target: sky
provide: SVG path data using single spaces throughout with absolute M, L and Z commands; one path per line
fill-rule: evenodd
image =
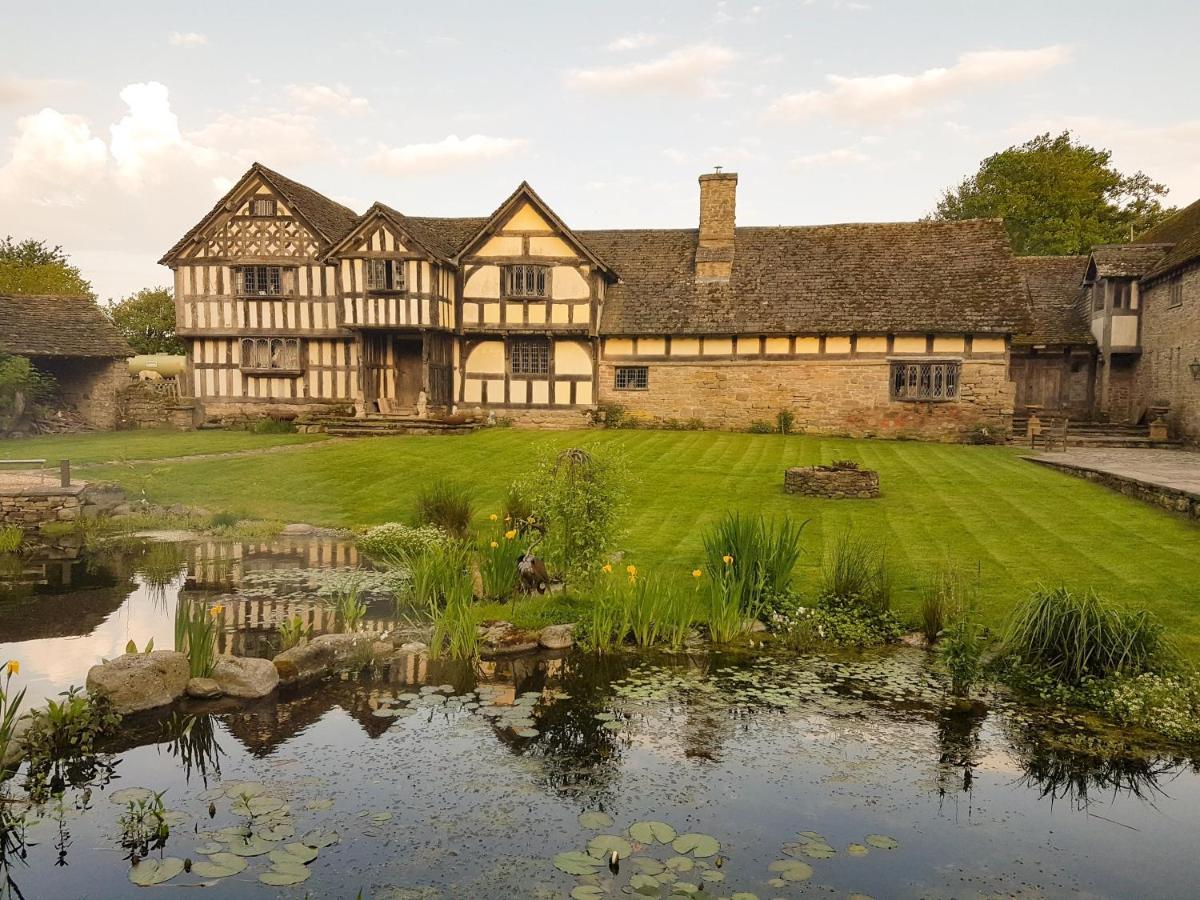
M 97 2 L 22 4 L 6 12 L 0 43 L 0 235 L 43 238 L 65 248 L 104 300 L 171 280 L 157 260 L 257 160 L 361 212 L 377 199 L 413 215 L 487 215 L 525 178 L 572 228 L 695 227 L 698 211 L 697 176 L 718 166 L 739 173 L 737 222 L 760 225 L 906 220 L 929 213 L 943 190 L 974 171 L 983 157 L 1045 131 L 1071 130 L 1086 143 L 1110 148 L 1122 171 L 1142 170 L 1171 189 L 1168 201 L 1182 206 L 1200 197 L 1199 5 L 1192 0 L 1144 0 L 1135 7 L 1106 0 L 775 0 L 468 2 L 245 3 Z

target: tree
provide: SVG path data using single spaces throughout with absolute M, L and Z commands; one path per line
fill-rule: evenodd
M 0 243 L 0 293 L 33 295 L 38 294 L 82 296 L 94 297 L 91 285 L 82 275 L 79 269 L 72 264 L 61 246 L 49 246 L 44 240 L 26 239 L 18 242 L 8 235 Z
M 139 354 L 153 354 L 157 353 L 182 354 L 186 352 L 186 348 L 175 332 L 175 309 L 172 291 L 164 286 L 142 289 L 114 304 L 107 311 L 113 324 Z
M 1111 152 L 1074 141 L 1068 130 L 1057 136 L 1046 133 L 984 159 L 977 172 L 944 193 L 932 218 L 939 220 L 959 220 L 977 218 L 1003 218 L 1014 252 L 1020 255 L 1084 254 L 1097 244 L 1127 242 L 1175 211 L 1159 202 L 1169 190 L 1140 171 L 1126 176 L 1111 165 Z

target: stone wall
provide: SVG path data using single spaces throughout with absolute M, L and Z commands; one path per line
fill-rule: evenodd
M 195 401 L 187 398 L 180 398 L 156 388 L 155 383 L 135 380 L 123 387 L 118 394 L 118 407 L 117 428 L 130 429 L 170 427 L 182 430 L 190 429 L 194 426 Z
M 33 358 L 32 361 L 38 369 L 53 376 L 57 385 L 57 394 L 63 405 L 75 411 L 88 427 L 105 430 L 115 429 L 118 418 L 118 393 L 130 380 L 126 359 L 57 358 Z
M 800 494 L 830 499 L 868 499 L 880 496 L 878 473 L 870 470 L 824 467 L 796 467 L 785 470 L 784 490 L 790 494 Z
M 519 428 L 562 430 L 590 427 L 593 423 L 593 412 L 589 409 L 533 409 L 497 408 L 489 411 L 501 422 L 506 421 Z
M 68 487 L 52 486 L 0 490 L 0 525 L 17 525 L 30 530 L 52 522 L 75 520 L 80 517 L 85 485 L 73 485 Z
M 912 437 L 955 441 L 973 429 L 984 427 L 1006 433 L 1010 430 L 1015 386 L 1008 378 L 1007 358 L 963 361 L 959 400 L 945 403 L 915 403 L 890 400 L 890 368 L 886 359 L 813 360 L 773 362 L 710 360 L 691 362 L 648 362 L 649 389 L 637 391 L 615 391 L 613 362 L 600 365 L 600 404 L 619 404 L 632 416 L 654 421 L 698 419 L 711 428 L 746 430 L 755 420 L 774 423 L 776 414 L 784 408 L 794 412 L 796 430 L 864 437 Z
M 1150 406 L 1165 405 L 1169 408 L 1167 418 L 1170 436 L 1184 439 L 1192 443 L 1200 443 L 1200 382 L 1192 378 L 1188 364 L 1200 358 L 1200 264 L 1182 272 L 1182 305 L 1169 307 L 1169 280 L 1161 280 L 1143 288 L 1141 295 L 1142 311 L 1142 351 L 1131 388 L 1132 405 L 1135 410 L 1144 410 Z
M 1200 520 L 1200 495 L 1154 483 L 1148 482 L 1055 459 L 1051 456 L 1025 457 L 1035 463 L 1086 479 L 1148 503 Z

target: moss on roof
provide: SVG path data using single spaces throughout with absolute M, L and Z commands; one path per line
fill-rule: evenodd
M 23 356 L 36 357 L 115 358 L 131 356 L 134 351 L 91 298 L 74 296 L 21 295 L 0 295 L 0 350 Z

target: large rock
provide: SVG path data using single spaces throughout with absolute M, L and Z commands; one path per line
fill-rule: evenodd
M 323 676 L 371 654 L 375 637 L 368 634 L 331 634 L 319 636 L 306 643 L 282 652 L 274 658 L 273 663 L 282 684 L 291 684 Z
M 276 689 L 280 681 L 279 673 L 271 660 L 242 657 L 220 657 L 214 665 L 211 676 L 225 694 L 234 697 L 252 699 L 266 696 Z
M 521 630 L 506 620 L 482 623 L 478 628 L 481 644 L 480 651 L 483 656 L 507 655 L 527 652 L 537 649 L 539 642 L 539 633 Z
M 164 650 L 146 654 L 127 654 L 93 667 L 88 672 L 86 683 L 89 693 L 102 694 L 108 697 L 115 711 L 122 715 L 153 709 L 171 704 L 184 695 L 190 676 L 187 656 L 181 652 Z
M 540 633 L 539 638 L 539 645 L 546 649 L 567 649 L 574 645 L 575 624 L 558 624 L 544 627 Z
M 190 679 L 186 688 L 187 696 L 194 699 L 216 699 L 221 697 L 224 693 L 220 685 L 212 678 L 195 677 Z

